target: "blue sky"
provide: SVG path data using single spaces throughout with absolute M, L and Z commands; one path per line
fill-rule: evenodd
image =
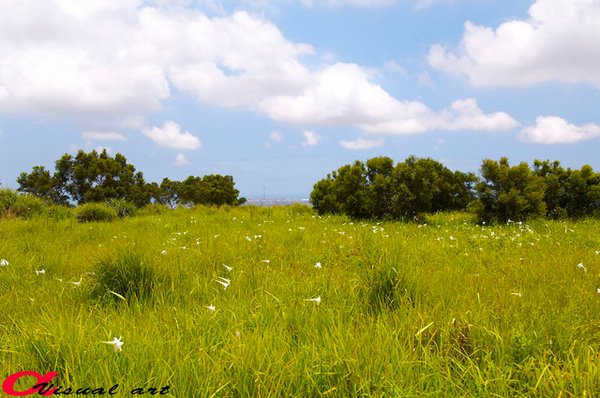
M 40 164 L 52 169 L 61 154 L 100 148 L 122 153 L 150 182 L 213 173 L 233 175 L 238 188 L 245 197 L 276 196 L 308 196 L 314 183 L 345 163 L 385 155 L 402 162 L 409 155 L 435 158 L 454 170 L 477 171 L 482 159 L 506 156 L 514 163 L 539 159 L 560 160 L 564 166 L 578 168 L 587 163 L 600 170 L 600 0 L 194 0 L 26 0 L 20 1 L 0 0 L 0 184 L 15 189 L 18 174 Z

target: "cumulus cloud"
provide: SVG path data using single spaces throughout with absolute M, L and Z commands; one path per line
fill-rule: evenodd
M 82 133 L 83 138 L 88 141 L 127 141 L 124 135 L 120 133 L 112 132 L 99 132 L 87 131 Z
M 303 132 L 304 140 L 302 144 L 304 146 L 316 146 L 319 142 L 321 139 L 321 137 L 313 131 L 307 130 Z
M 373 148 L 383 146 L 384 142 L 383 138 L 372 140 L 361 138 L 360 137 L 355 140 L 349 141 L 344 140 L 340 141 L 340 144 L 343 148 L 351 150 L 364 150 Z
M 519 135 L 519 138 L 524 141 L 545 144 L 561 144 L 574 143 L 595 138 L 600 137 L 600 126 L 592 123 L 581 126 L 577 126 L 567 122 L 565 119 L 555 116 L 542 116 L 537 118 L 535 126 L 531 126 L 523 129 Z
M 503 112 L 498 112 L 490 114 L 484 114 L 474 99 L 470 98 L 469 99 L 454 101 L 449 109 L 440 112 L 440 128 L 446 130 L 471 130 L 494 131 L 504 131 L 516 128 L 519 124 L 516 120 L 509 115 Z
M 529 19 L 508 21 L 501 24 L 495 29 L 467 22 L 460 47 L 455 50 L 449 50 L 440 45 L 433 45 L 429 52 L 428 61 L 432 67 L 457 75 L 466 75 L 474 85 L 526 85 L 551 81 L 558 81 L 570 83 L 591 83 L 600 89 L 600 30 L 597 25 L 600 18 L 600 2 L 595 0 L 537 0 L 529 9 Z
M 143 129 L 145 115 L 158 111 L 174 89 L 190 94 L 200 102 L 225 107 L 242 107 L 263 113 L 275 121 L 308 127 L 329 125 L 354 127 L 373 134 L 415 134 L 437 129 L 494 130 L 509 127 L 509 115 L 483 114 L 474 102 L 462 108 L 436 112 L 420 102 L 397 99 L 376 83 L 376 75 L 359 65 L 340 62 L 314 66 L 303 58 L 318 55 L 310 45 L 288 41 L 274 23 L 242 11 L 210 18 L 198 9 L 190 8 L 187 0 L 49 0 L 42 2 L 31 0 L 14 1 L 0 0 L 0 112 L 50 115 L 76 120 L 84 131 L 115 131 L 126 128 L 140 129 L 159 145 L 182 150 L 200 148 L 199 140 L 173 123 L 159 128 Z M 337 0 L 338 5 L 384 5 L 393 1 Z M 399 69 L 397 64 L 388 63 L 386 67 Z
M 183 150 L 195 150 L 201 148 L 201 142 L 198 138 L 187 131 L 183 132 L 182 133 L 181 128 L 176 122 L 169 121 L 164 124 L 162 128 L 156 127 L 148 128 L 143 130 L 143 134 L 155 142 L 158 146 L 168 148 Z
M 189 165 L 189 161 L 186 158 L 184 154 L 180 153 L 176 156 L 175 162 L 174 160 L 173 164 L 174 166 L 181 167 L 188 165 Z
M 397 0 L 324 0 L 325 3 L 331 6 L 356 6 L 360 7 L 383 6 L 388 6 L 393 4 L 397 2 Z M 320 1 L 312 0 L 300 0 L 301 3 L 306 6 L 312 6 L 320 3 Z

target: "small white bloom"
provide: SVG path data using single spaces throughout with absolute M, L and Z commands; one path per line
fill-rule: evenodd
M 163 256 L 167 254 L 167 251 L 165 250 L 164 249 L 161 253 Z
M 321 263 L 319 262 L 318 261 L 315 265 L 316 270 L 317 269 L 321 269 L 322 267 Z
M 261 262 L 268 263 L 270 263 L 270 260 L 266 259 L 268 260 L 261 260 Z
M 234 268 L 226 265 L 227 264 L 222 264 L 228 272 L 231 272 L 233 269 Z
M 41 270 L 35 270 L 35 273 L 38 275 L 45 274 L 45 270 L 43 269 Z
M 114 341 L 103 341 L 102 343 L 114 345 L 113 346 L 115 352 L 120 352 L 124 343 L 121 339 L 122 339 L 122 337 L 116 338 L 116 337 L 112 340 Z
M 221 277 L 220 277 L 215 281 L 218 283 L 222 285 L 224 289 L 225 290 L 230 284 L 230 279 L 225 278 Z
M 583 264 L 584 263 L 580 263 L 576 265 L 578 266 L 577 267 L 584 270 L 584 271 L 588 271 L 587 270 Z
M 73 284 L 75 286 L 80 286 L 82 281 L 81 277 L 80 280 L 75 282 L 71 282 L 71 281 L 65 283 Z
M 597 288 L 597 293 L 600 294 L 600 288 Z
M 220 236 L 220 235 L 221 234 L 217 234 L 212 237 L 217 238 Z
M 214 313 L 216 309 L 214 305 L 211 304 L 211 305 L 205 307 L 207 308 L 212 312 L 210 313 Z
M 595 253 L 596 255 L 600 254 L 600 250 L 596 250 Z
M 9 262 L 5 259 L 1 259 L 0 262 L 0 266 L 8 266 L 9 264 Z
M 249 241 L 253 240 L 248 236 L 247 236 L 244 238 L 248 241 Z
M 307 299 L 306 300 L 306 301 L 310 301 L 314 302 L 318 305 L 319 305 L 321 301 L 321 297 L 319 295 L 318 297 Z

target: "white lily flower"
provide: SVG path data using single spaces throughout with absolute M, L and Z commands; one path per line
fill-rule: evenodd
M 315 265 L 316 270 L 317 269 L 321 269 L 322 267 L 321 263 L 319 262 L 318 261 Z
M 0 266 L 8 266 L 9 264 L 9 262 L 5 259 L 1 259 L 0 262 Z
M 80 286 L 82 281 L 82 278 L 80 278 L 80 280 L 76 282 L 73 282 L 69 281 L 65 283 L 73 284 L 75 286 Z
M 234 268 L 226 265 L 227 264 L 222 264 L 228 272 L 231 272 L 233 269 Z
M 270 263 L 270 260 L 266 259 L 267 260 L 261 260 L 261 262 L 268 263 Z
M 43 270 L 35 270 L 35 273 L 38 275 L 45 274 L 45 269 L 41 269 Z
M 318 305 L 319 305 L 321 301 L 321 297 L 319 296 L 317 297 L 304 300 L 306 301 L 310 301 L 314 302 Z
M 164 250 L 160 253 L 164 256 L 168 253 L 166 252 L 168 251 Z
M 214 305 L 211 304 L 211 305 L 205 307 L 211 311 L 211 313 L 214 313 L 216 309 Z
M 600 294 L 600 288 L 597 288 L 597 293 Z
M 587 270 L 583 264 L 584 263 L 580 263 L 576 265 L 578 266 L 577 267 L 581 269 L 582 269 L 587 272 Z
M 102 343 L 114 345 L 113 346 L 115 352 L 120 352 L 124 343 L 121 339 L 122 339 L 121 335 L 119 338 L 114 337 L 113 341 L 103 341 Z
M 224 289 L 225 290 L 230 284 L 230 279 L 225 278 L 221 277 L 220 277 L 214 282 L 216 282 L 222 285 Z

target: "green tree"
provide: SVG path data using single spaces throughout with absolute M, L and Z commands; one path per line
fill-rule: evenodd
M 529 167 L 527 163 L 523 162 L 516 166 L 510 166 L 507 158 L 503 157 L 498 161 L 487 159 L 483 161 L 481 168 L 482 180 L 476 187 L 478 198 L 476 209 L 480 221 L 505 222 L 509 220 L 522 221 L 530 217 L 546 216 L 546 207 L 544 200 L 546 185 L 542 177 L 535 174 Z

